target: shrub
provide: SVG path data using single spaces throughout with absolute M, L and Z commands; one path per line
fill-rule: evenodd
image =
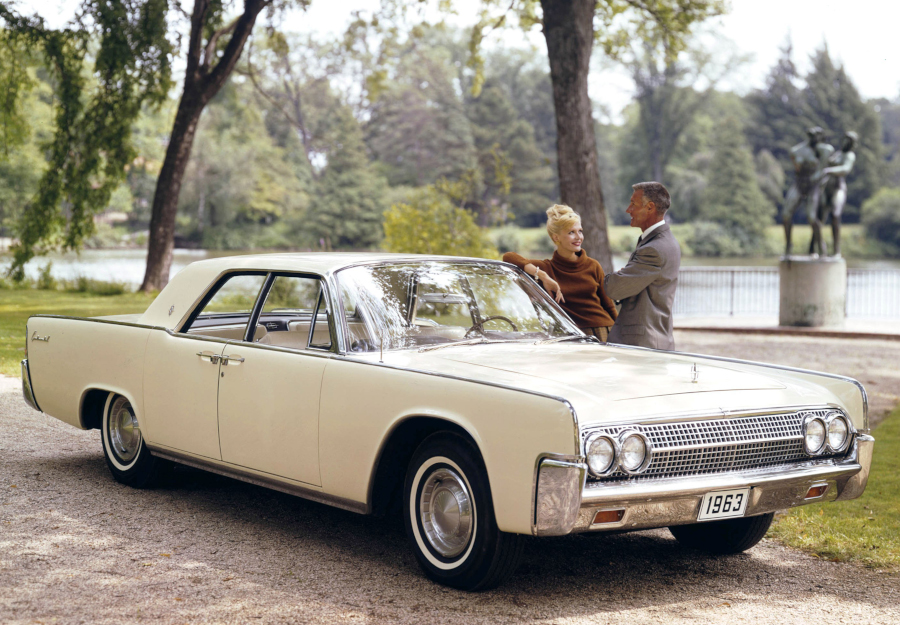
M 126 284 L 120 282 L 95 280 L 82 275 L 71 281 L 67 281 L 63 283 L 63 289 L 70 292 L 87 293 L 104 296 L 120 295 L 130 291 Z
M 51 275 L 52 267 L 52 262 L 48 262 L 40 271 L 39 276 L 36 282 L 36 288 L 43 290 L 56 290 L 58 285 L 56 279 Z
M 742 254 L 743 248 L 740 239 L 722 225 L 710 222 L 695 222 L 693 231 L 688 237 L 686 242 L 691 248 L 695 256 L 715 257 L 728 256 L 738 256 Z
M 493 239 L 498 252 L 501 254 L 512 251 L 519 252 L 522 248 L 522 243 L 520 235 L 520 228 L 513 226 L 507 226 L 496 230 L 493 234 Z
M 410 203 L 396 203 L 384 214 L 384 248 L 390 252 L 467 256 L 489 258 L 497 258 L 497 251 L 484 230 L 476 224 L 470 212 L 456 206 L 442 193 L 430 187 L 413 193 Z
M 900 189 L 892 188 L 882 188 L 864 203 L 862 207 L 862 220 L 868 236 L 894 247 L 893 252 L 900 254 Z

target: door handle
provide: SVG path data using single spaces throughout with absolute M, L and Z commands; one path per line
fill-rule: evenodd
M 208 360 L 212 365 L 217 365 L 222 359 L 218 354 L 205 352 L 198 352 L 197 355 L 203 360 Z
M 231 355 L 226 355 L 222 357 L 222 365 L 225 366 L 231 364 L 236 366 L 244 362 L 245 360 L 243 357 Z

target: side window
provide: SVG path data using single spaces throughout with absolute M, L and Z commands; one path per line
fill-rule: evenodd
M 222 283 L 196 316 L 188 328 L 184 329 L 187 333 L 226 339 L 241 340 L 244 336 L 252 311 L 265 281 L 265 274 L 248 275 L 233 275 Z
M 329 321 L 330 311 L 320 279 L 296 276 L 277 276 L 268 292 L 258 323 L 266 329 L 265 335 L 258 339 L 258 343 L 298 349 L 314 349 L 329 350 L 333 347 Z

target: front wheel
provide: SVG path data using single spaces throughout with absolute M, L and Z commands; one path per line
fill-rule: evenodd
M 114 478 L 121 483 L 137 488 L 148 488 L 154 486 L 159 481 L 165 461 L 152 456 L 144 443 L 140 427 L 133 408 L 128 399 L 110 392 L 104 409 L 101 427 L 101 439 L 107 464 Z
M 715 554 L 733 554 L 745 551 L 756 545 L 766 534 L 774 519 L 774 512 L 762 515 L 717 521 L 687 525 L 673 526 L 669 528 L 673 536 L 681 543 L 689 547 Z
M 430 436 L 418 447 L 408 467 L 404 491 L 404 516 L 407 533 L 420 566 L 433 581 L 463 590 L 482 590 L 498 586 L 512 575 L 521 557 L 524 544 L 522 536 L 501 532 L 497 527 L 486 472 L 478 452 L 471 443 L 457 435 L 443 433 Z

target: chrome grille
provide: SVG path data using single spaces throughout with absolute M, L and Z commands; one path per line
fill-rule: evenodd
M 803 449 L 802 424 L 805 415 L 811 413 L 823 417 L 833 409 L 818 409 L 784 413 L 668 423 L 625 425 L 591 429 L 583 433 L 585 437 L 598 432 L 614 436 L 626 429 L 635 429 L 646 435 L 653 445 L 651 461 L 644 472 L 636 476 L 629 476 L 619 471 L 602 478 L 589 477 L 591 481 L 600 482 L 653 479 L 751 470 L 811 460 Z

